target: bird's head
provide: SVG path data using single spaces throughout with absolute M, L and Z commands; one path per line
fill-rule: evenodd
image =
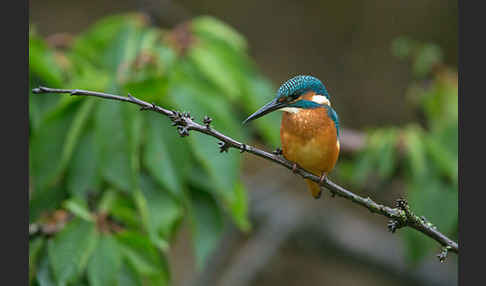
M 275 110 L 280 110 L 290 112 L 296 112 L 300 109 L 310 109 L 319 107 L 325 104 L 330 105 L 329 96 L 325 87 L 321 81 L 315 77 L 307 75 L 299 75 L 288 80 L 279 87 L 276 97 L 247 118 L 243 123 L 245 123 L 263 116 Z

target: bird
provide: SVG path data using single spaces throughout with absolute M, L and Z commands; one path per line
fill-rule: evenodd
M 319 199 L 321 195 L 320 185 L 327 178 L 327 174 L 333 169 L 338 159 L 340 148 L 339 138 L 340 134 L 338 113 L 331 107 L 330 97 L 323 83 L 316 77 L 309 75 L 299 75 L 289 79 L 280 86 L 274 99 L 269 102 L 245 119 L 243 125 L 274 111 L 283 111 L 280 129 L 281 149 L 284 158 L 294 163 L 292 170 L 296 173 L 297 165 L 320 177 L 320 184 L 306 178 L 305 180 L 312 195 L 315 199 Z

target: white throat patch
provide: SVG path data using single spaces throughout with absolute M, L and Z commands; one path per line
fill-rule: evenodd
M 315 95 L 312 97 L 312 101 L 320 104 L 326 104 L 330 106 L 331 106 L 331 104 L 329 100 L 324 96 L 320 95 Z
M 294 114 L 299 112 L 301 110 L 300 108 L 292 107 L 283 107 L 285 108 L 281 108 L 278 110 L 287 112 L 291 113 L 295 113 Z

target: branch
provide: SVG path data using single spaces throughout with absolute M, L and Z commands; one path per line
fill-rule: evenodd
M 72 95 L 87 96 L 91 96 L 127 102 L 140 106 L 142 110 L 149 110 L 157 112 L 170 118 L 173 125 L 177 127 L 178 132 L 180 136 L 188 136 L 191 130 L 206 134 L 220 140 L 219 147 L 221 152 L 227 152 L 229 148 L 234 148 L 243 152 L 247 152 L 281 165 L 301 176 L 302 178 L 311 180 L 320 184 L 320 177 L 315 175 L 300 167 L 295 168 L 293 162 L 287 160 L 278 152 L 270 153 L 249 145 L 237 141 L 210 127 L 211 119 L 206 116 L 202 125 L 195 122 L 188 112 L 182 113 L 166 109 L 139 99 L 128 94 L 127 97 L 98 92 L 74 89 L 56 89 L 44 87 L 40 87 L 32 90 L 34 94 L 51 93 L 68 93 Z M 333 196 L 338 196 L 349 200 L 366 208 L 373 213 L 382 215 L 391 219 L 388 225 L 388 229 L 393 233 L 398 229 L 404 227 L 410 227 L 419 231 L 433 239 L 442 245 L 441 253 L 437 256 L 442 263 L 445 259 L 448 252 L 459 253 L 458 244 L 443 234 L 432 224 L 423 217 L 419 217 L 412 212 L 404 199 L 397 199 L 397 207 L 393 208 L 377 203 L 368 197 L 364 198 L 344 188 L 325 178 L 321 185 L 328 189 Z

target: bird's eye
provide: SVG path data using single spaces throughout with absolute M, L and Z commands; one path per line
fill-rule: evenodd
M 284 96 L 286 97 L 281 98 L 281 102 L 289 102 L 293 100 L 293 98 L 289 96 Z
M 281 103 L 286 102 L 288 103 L 293 101 L 299 97 L 299 95 L 295 94 L 290 94 L 292 95 L 282 97 L 278 99 L 278 102 Z
M 293 100 L 294 99 L 298 98 L 300 95 L 296 93 L 292 94 L 288 97 Z

